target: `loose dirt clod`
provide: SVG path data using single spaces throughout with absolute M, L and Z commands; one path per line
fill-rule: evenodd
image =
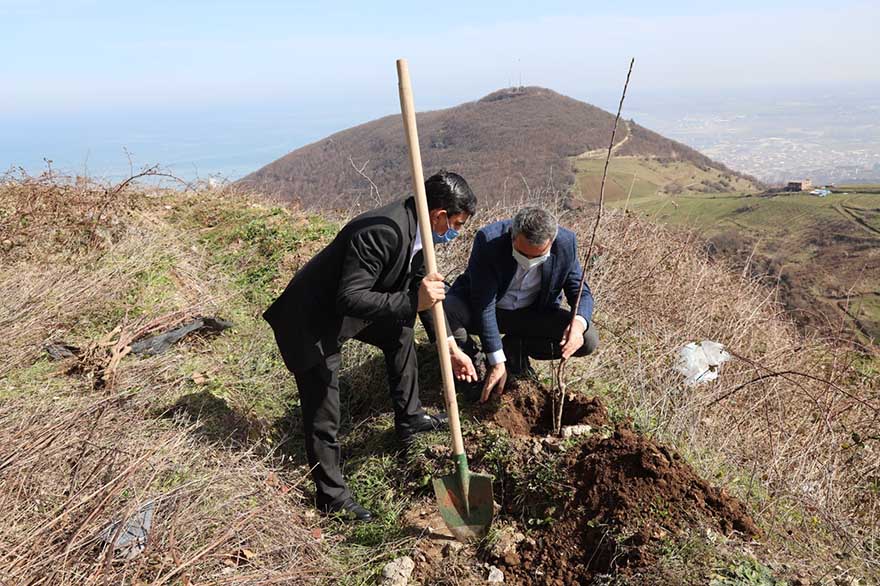
M 490 566 L 487 581 L 489 583 L 504 583 L 504 575 L 501 570 L 494 566 Z
M 392 561 L 385 565 L 382 574 L 381 586 L 406 586 L 409 581 L 409 577 L 412 573 L 415 566 L 414 561 L 408 556 L 403 556 Z

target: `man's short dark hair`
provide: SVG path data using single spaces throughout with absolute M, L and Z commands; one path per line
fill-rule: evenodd
M 465 179 L 458 174 L 442 170 L 427 179 L 425 184 L 428 207 L 431 210 L 439 208 L 446 210 L 449 216 L 465 212 L 469 215 L 475 214 L 477 200 Z
M 557 220 L 550 212 L 543 208 L 531 206 L 521 208 L 516 214 L 513 219 L 512 228 L 512 233 L 514 238 L 521 233 L 531 245 L 541 246 L 549 240 L 555 239 L 558 229 Z

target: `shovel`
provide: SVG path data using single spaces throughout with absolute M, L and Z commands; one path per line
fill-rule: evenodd
M 452 438 L 452 450 L 456 473 L 432 481 L 441 515 L 448 528 L 458 540 L 464 541 L 485 536 L 491 523 L 494 512 L 494 504 L 491 475 L 470 473 L 462 437 L 452 367 L 447 339 L 446 324 L 442 303 L 436 303 L 432 309 L 436 332 L 436 345 L 439 353 L 444 394 Z M 397 63 L 400 99 L 404 125 L 409 149 L 419 228 L 423 247 L 423 254 L 427 274 L 437 272 L 437 268 L 427 202 L 408 65 L 406 59 L 399 59 Z

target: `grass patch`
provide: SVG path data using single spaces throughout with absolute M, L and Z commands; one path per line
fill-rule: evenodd
M 747 180 L 710 168 L 702 168 L 688 161 L 665 161 L 644 157 L 614 157 L 610 160 L 605 189 L 606 201 L 623 205 L 628 198 L 635 200 L 670 194 L 741 193 L 753 190 L 753 184 Z M 585 199 L 594 200 L 598 198 L 604 164 L 604 158 L 575 160 L 574 165 L 576 172 L 576 188 Z
M 788 582 L 776 578 L 768 568 L 750 557 L 744 557 L 717 571 L 711 578 L 709 584 L 711 586 L 788 586 Z
M 56 375 L 60 364 L 51 361 L 47 358 L 41 357 L 28 366 L 15 369 L 6 376 L 0 378 L 0 400 L 6 400 L 26 396 L 34 396 L 48 394 L 69 392 L 71 384 L 63 378 Z
M 190 208 L 182 210 L 173 217 L 183 225 L 198 227 L 199 233 L 198 240 L 205 247 L 216 266 L 230 276 L 237 288 L 248 302 L 259 307 L 266 307 L 278 293 L 278 278 L 292 276 L 294 270 L 282 275 L 284 268 L 295 269 L 289 260 L 316 244 L 326 243 L 339 229 L 336 225 L 318 216 L 293 216 L 286 208 L 255 206 L 240 201 L 223 207 L 207 205 L 203 202 L 193 202 Z
M 880 185 L 874 184 L 849 184 L 847 185 L 839 185 L 832 189 L 833 193 L 853 193 L 876 194 L 880 194 Z
M 391 454 L 370 455 L 355 463 L 357 468 L 348 476 L 347 480 L 356 500 L 374 514 L 374 522 L 353 524 L 344 530 L 350 542 L 361 546 L 374 547 L 398 540 L 406 535 L 402 520 L 402 513 L 410 505 L 410 499 L 406 498 L 400 489 L 401 471 L 401 463 L 395 455 Z

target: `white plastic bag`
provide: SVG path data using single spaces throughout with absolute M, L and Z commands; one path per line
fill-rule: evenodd
M 722 344 L 708 340 L 697 343 L 690 342 L 679 350 L 679 359 L 675 366 L 676 370 L 686 377 L 685 384 L 691 386 L 715 380 L 718 376 L 718 371 L 721 364 L 731 359 L 731 355 L 725 351 Z

